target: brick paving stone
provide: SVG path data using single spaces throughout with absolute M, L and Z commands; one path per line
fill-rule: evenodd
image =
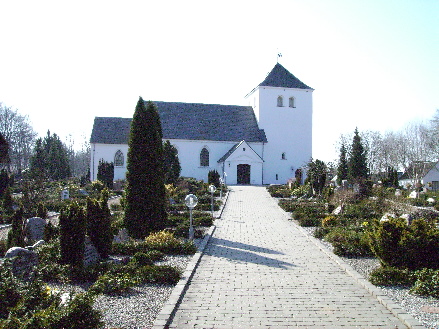
M 288 215 L 279 208 L 275 200 L 271 198 L 264 187 L 250 186 L 233 186 L 230 192 L 228 201 L 221 218 L 215 222 L 216 229 L 208 244 L 189 286 L 174 316 L 169 328 L 378 328 L 407 328 L 407 326 L 380 303 L 350 275 L 292 222 L 288 220 Z

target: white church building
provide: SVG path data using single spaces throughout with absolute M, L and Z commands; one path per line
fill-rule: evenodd
M 277 63 L 262 83 L 245 96 L 248 106 L 169 102 L 153 101 L 157 106 L 161 121 L 164 140 L 169 140 L 177 149 L 182 170 L 180 175 L 206 181 L 210 170 L 217 170 L 224 179 L 227 184 L 283 184 L 293 177 L 302 177 L 303 168 L 312 156 L 312 89 L 298 79 L 281 65 Z M 100 160 L 114 163 L 114 180 L 125 179 L 131 118 L 109 117 L 95 117 L 90 141 L 91 145 L 91 179 L 96 180 Z

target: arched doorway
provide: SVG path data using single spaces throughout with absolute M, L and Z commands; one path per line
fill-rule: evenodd
M 247 164 L 238 164 L 237 167 L 237 184 L 250 184 L 250 172 L 251 166 Z

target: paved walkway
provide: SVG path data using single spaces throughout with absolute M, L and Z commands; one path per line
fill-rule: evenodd
M 188 289 L 171 323 L 170 328 L 351 328 L 408 328 L 404 324 L 379 302 L 337 263 L 325 253 L 298 227 L 288 219 L 288 215 L 278 207 L 276 201 L 271 198 L 264 187 L 246 186 L 234 186 L 231 190 L 222 218 L 216 221 L 217 228 L 207 247 Z

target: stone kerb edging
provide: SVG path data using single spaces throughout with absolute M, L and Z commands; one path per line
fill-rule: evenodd
M 174 287 L 170 296 L 165 304 L 154 322 L 152 329 L 167 328 L 171 322 L 174 316 L 178 306 L 180 304 L 198 265 L 204 252 L 205 247 L 213 234 L 215 230 L 216 226 L 211 226 L 209 230 L 206 234 L 196 252 L 187 266 L 181 278 L 175 287 Z
M 376 299 L 405 324 L 408 328 L 419 329 L 425 329 L 425 327 L 416 319 L 397 304 L 390 299 L 387 295 L 378 288 L 372 284 L 343 260 L 331 251 L 316 238 L 311 236 L 301 227 L 295 223 L 291 223 L 296 226 L 302 234 L 303 234 L 320 249 L 329 257 L 334 261 L 347 273 L 352 277 Z
M 218 211 L 218 215 L 215 217 L 216 219 L 221 218 L 223 211 L 227 202 L 229 196 L 230 190 L 227 190 L 226 195 L 224 197 L 224 201 L 222 205 L 221 206 L 220 210 Z

